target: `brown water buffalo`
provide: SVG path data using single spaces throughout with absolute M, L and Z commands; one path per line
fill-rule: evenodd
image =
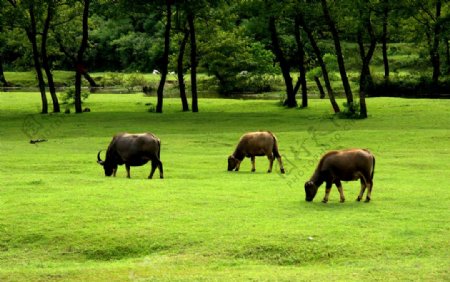
M 107 150 L 105 161 L 101 160 L 100 155 L 101 151 L 98 152 L 97 159 L 98 163 L 103 166 L 106 176 L 116 176 L 118 165 L 125 165 L 127 172 L 127 177 L 130 178 L 130 166 L 141 166 L 150 161 L 152 166 L 150 174 L 147 178 L 151 179 L 157 167 L 159 170 L 160 178 L 163 178 L 163 168 L 162 163 L 160 160 L 160 154 L 161 144 L 160 139 L 151 133 L 130 134 L 128 133 L 119 133 L 114 136 Z
M 275 158 L 279 161 L 280 169 L 281 173 L 285 173 L 282 162 L 281 157 L 278 150 L 277 140 L 274 134 L 268 131 L 260 131 L 258 132 L 250 132 L 245 134 L 241 137 L 237 146 L 234 152 L 228 159 L 228 172 L 233 170 L 238 171 L 241 163 L 245 157 L 251 158 L 252 166 L 252 172 L 256 171 L 255 170 L 255 156 L 267 156 L 269 160 L 269 167 L 268 172 L 272 172 L 273 162 Z
M 375 164 L 375 158 L 370 151 L 363 149 L 348 149 L 350 150 L 331 151 L 325 154 L 321 159 L 312 177 L 305 184 L 306 201 L 312 201 L 314 198 L 320 185 L 324 182 L 326 183 L 326 191 L 322 202 L 327 203 L 333 182 L 337 187 L 340 194 L 340 202 L 345 202 L 345 199 L 342 186 L 340 181 L 351 181 L 360 179 L 361 183 L 361 189 L 357 201 L 362 199 L 365 189 L 368 188 L 367 196 L 365 201 L 368 202 L 371 200 L 371 193 L 373 185 L 373 179 Z

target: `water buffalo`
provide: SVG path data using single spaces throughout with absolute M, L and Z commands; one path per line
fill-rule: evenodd
M 365 201 L 368 202 L 371 200 L 371 193 L 373 185 L 373 179 L 375 164 L 375 158 L 370 151 L 363 149 L 348 149 L 350 150 L 331 151 L 325 154 L 321 159 L 312 177 L 305 184 L 306 201 L 312 201 L 314 198 L 320 185 L 324 182 L 326 183 L 326 192 L 322 202 L 327 203 L 333 182 L 337 187 L 340 194 L 340 202 L 345 202 L 345 199 L 342 186 L 340 181 L 349 181 L 361 179 L 361 189 L 357 201 L 362 199 L 365 189 L 368 188 L 367 196 Z
M 281 157 L 278 150 L 277 140 L 274 134 L 268 131 L 261 131 L 259 132 L 250 132 L 245 134 L 241 137 L 237 146 L 233 154 L 229 156 L 228 161 L 228 172 L 233 170 L 238 171 L 241 163 L 245 157 L 251 158 L 252 166 L 252 172 L 256 171 L 255 170 L 255 156 L 267 156 L 269 160 L 269 168 L 268 170 L 269 174 L 272 170 L 273 164 L 275 157 L 278 161 L 280 166 L 281 173 L 285 173 L 282 162 Z
M 119 133 L 114 136 L 107 150 L 105 161 L 101 160 L 100 155 L 101 151 L 98 152 L 97 159 L 99 164 L 103 166 L 106 176 L 116 175 L 118 165 L 125 165 L 127 172 L 127 177 L 130 178 L 130 166 L 141 166 L 150 161 L 152 166 L 150 174 L 147 178 L 151 179 L 157 167 L 159 168 L 160 178 L 163 178 L 163 166 L 160 160 L 160 154 L 161 144 L 160 139 L 151 133 L 130 134 L 128 133 Z

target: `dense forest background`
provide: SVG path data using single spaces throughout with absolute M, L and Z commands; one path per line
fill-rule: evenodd
M 329 98 L 335 112 L 341 111 L 335 100 L 336 94 L 346 97 L 349 112 L 362 117 L 367 117 L 365 96 L 409 94 L 436 97 L 450 90 L 450 3 L 446 0 L 361 0 L 319 1 L 291 0 L 287 1 L 237 0 L 232 1 L 208 0 L 127 1 L 119 0 L 52 0 L 40 1 L 0 0 L 0 79 L 3 86 L 14 85 L 3 72 L 34 70 L 41 94 L 44 113 L 48 112 L 46 92 L 50 92 L 54 112 L 60 112 L 53 74 L 54 70 L 69 70 L 74 72 L 74 96 L 76 112 L 81 112 L 82 86 L 83 79 L 93 87 L 105 85 L 105 77 L 93 77 L 90 72 L 123 72 L 135 74 L 132 78 L 146 90 L 154 86 L 146 85 L 144 73 L 159 73 L 159 83 L 154 87 L 158 97 L 157 112 L 162 112 L 164 87 L 169 74 L 175 76 L 184 110 L 189 110 L 186 91 L 192 96 L 192 111 L 197 111 L 198 73 L 209 75 L 201 83 L 214 84 L 222 95 L 249 92 L 259 93 L 273 90 L 277 79 L 285 94 L 283 104 L 288 107 L 298 107 L 297 97 L 301 96 L 301 106 L 308 107 L 307 83 L 315 85 L 322 95 Z

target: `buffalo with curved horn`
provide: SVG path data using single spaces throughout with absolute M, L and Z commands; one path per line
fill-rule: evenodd
M 106 152 L 106 157 L 103 161 L 100 156 L 101 151 L 98 152 L 97 157 L 97 163 L 103 166 L 105 174 L 105 176 L 116 176 L 118 165 L 125 165 L 127 172 L 127 177 L 130 178 L 130 166 L 141 166 L 145 164 L 149 161 L 151 161 L 151 171 L 148 178 L 151 179 L 157 167 L 159 170 L 160 178 L 163 178 L 163 166 L 160 160 L 160 154 L 161 144 L 160 139 L 151 133 L 141 133 L 137 134 L 119 133 L 114 136 Z

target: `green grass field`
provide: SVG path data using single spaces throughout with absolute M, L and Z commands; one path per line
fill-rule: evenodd
M 369 118 L 365 120 L 346 120 L 334 118 L 327 100 L 310 100 L 310 108 L 288 110 L 278 106 L 276 101 L 200 99 L 200 113 L 182 113 L 179 99 L 165 99 L 164 114 L 148 113 L 145 103 L 155 103 L 155 98 L 139 95 L 120 95 L 92 94 L 86 102 L 92 113 L 39 115 L 40 102 L 38 93 L 0 93 L 0 281 L 182 281 L 186 280 L 215 281 L 291 281 L 295 280 L 324 281 L 401 280 L 442 281 L 450 279 L 450 195 L 449 191 L 450 153 L 450 101 L 378 98 L 368 99 Z M 372 199 L 369 204 L 355 201 L 359 190 L 359 182 L 343 183 L 347 202 L 339 204 L 339 193 L 333 187 L 328 204 L 320 203 L 325 189 L 321 187 L 313 203 L 306 203 L 303 184 L 311 175 L 321 154 L 328 150 L 352 147 L 369 148 L 377 158 Z M 97 151 L 106 148 L 113 134 L 121 131 L 135 132 L 150 131 L 161 137 L 165 179 L 146 179 L 151 165 L 131 168 L 131 179 L 127 179 L 124 167 L 120 167 L 116 178 L 106 178 L 96 160 Z M 240 172 L 226 172 L 227 159 L 242 133 L 262 129 L 271 130 L 277 135 L 287 174 L 281 176 L 276 165 L 272 174 L 266 174 L 268 160 L 257 157 L 255 174 L 250 172 L 250 160 L 244 160 Z M 49 141 L 33 145 L 28 143 L 31 138 L 45 138 Z

